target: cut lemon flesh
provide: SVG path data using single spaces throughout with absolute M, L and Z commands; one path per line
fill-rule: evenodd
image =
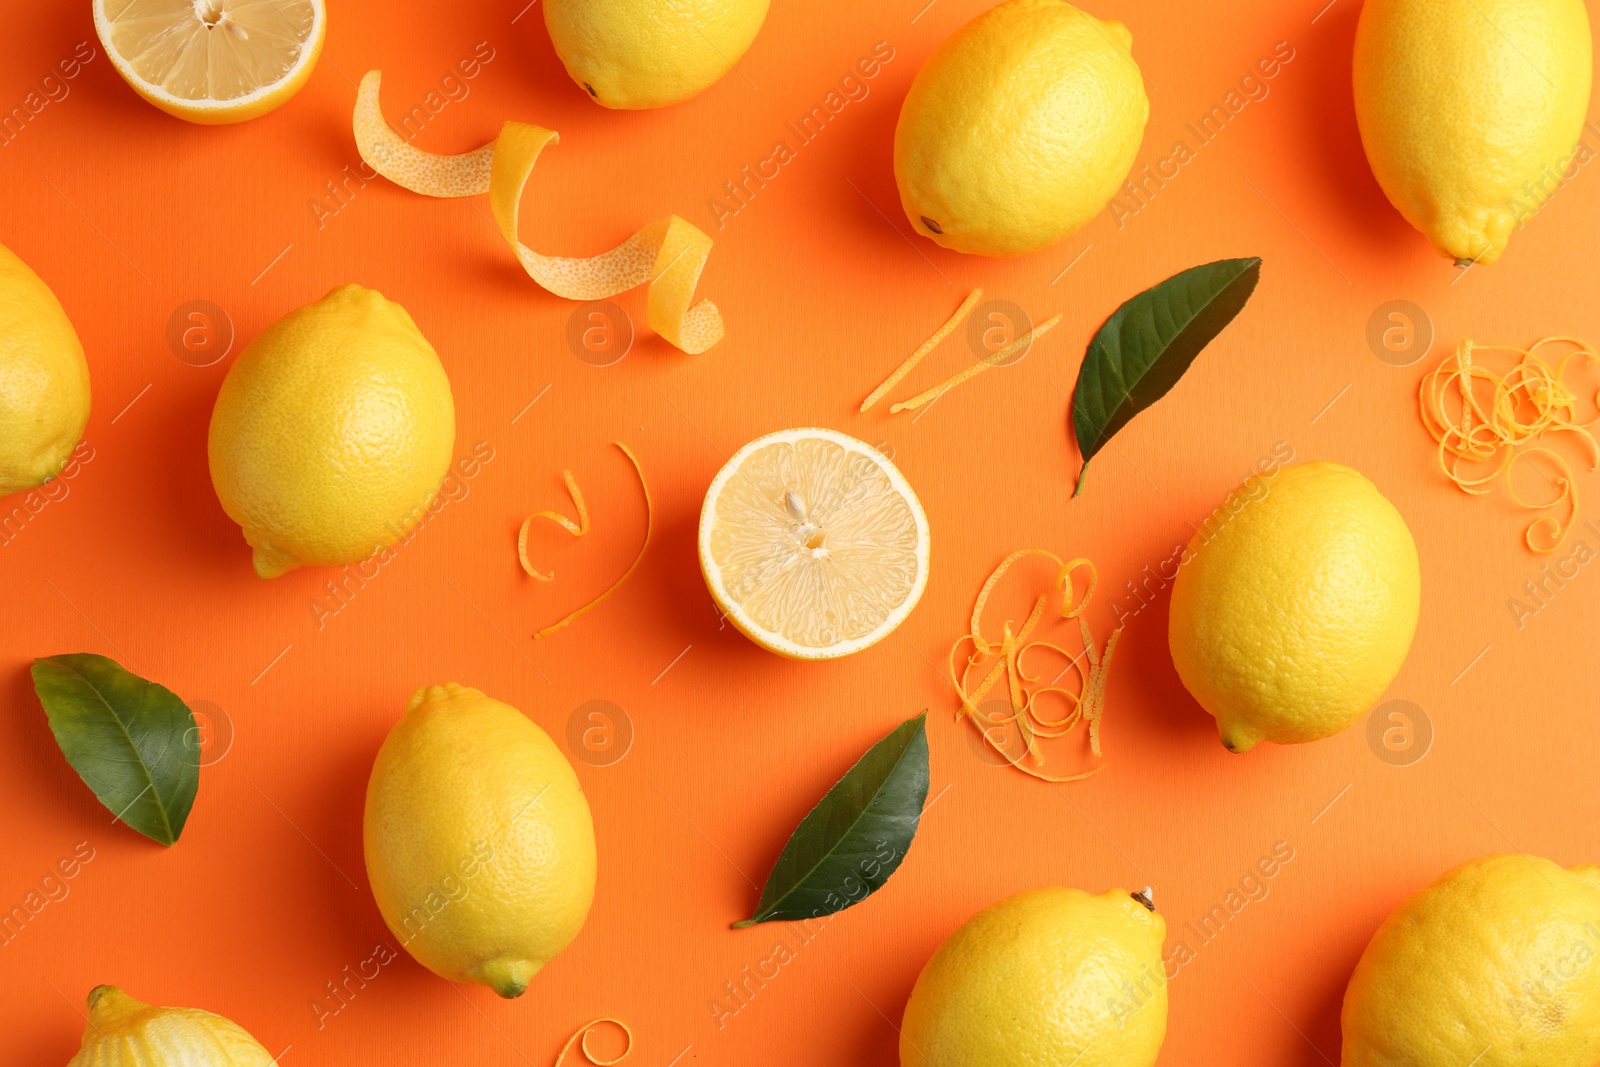
M 94 15 L 97 32 L 116 71 L 145 99 L 168 112 L 191 121 L 216 124 L 242 121 L 261 115 L 287 101 L 305 82 L 318 57 L 326 28 L 325 0 L 94 0 Z
M 865 443 L 835 431 L 814 428 L 782 431 L 755 440 L 736 453 L 714 479 L 705 499 L 699 527 L 699 559 L 713 600 L 739 629 L 763 647 L 800 660 L 834 658 L 867 648 L 894 630 L 912 612 L 926 585 L 929 561 L 929 531 L 925 513 L 905 478 L 886 456 Z

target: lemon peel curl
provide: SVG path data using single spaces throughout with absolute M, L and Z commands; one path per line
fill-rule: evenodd
M 694 355 L 705 351 L 722 339 L 726 332 L 719 309 L 709 299 L 690 305 L 713 242 L 709 236 L 677 214 L 648 224 L 609 252 L 591 257 L 545 256 L 525 246 L 518 237 L 519 207 L 531 171 L 544 147 L 560 139 L 554 130 L 515 121 L 505 122 L 497 140 L 467 153 L 449 156 L 426 152 L 409 144 L 384 118 L 380 104 L 381 72 L 373 69 L 362 78 L 352 121 L 359 153 L 365 163 L 397 185 L 425 196 L 455 198 L 488 194 L 497 226 L 526 272 L 537 284 L 558 296 L 573 300 L 600 300 L 647 283 L 647 322 L 657 333 L 680 350 Z
M 532 566 L 527 555 L 527 541 L 530 528 L 535 519 L 545 518 L 564 528 L 574 537 L 583 537 L 589 530 L 589 517 L 585 501 L 575 479 L 569 470 L 562 470 L 563 478 L 578 516 L 577 522 L 551 510 L 542 510 L 529 515 L 520 526 L 517 544 L 518 558 L 523 570 L 530 576 L 539 581 L 549 583 L 556 577 L 553 571 L 547 575 L 541 573 Z
M 570 613 L 557 622 L 538 631 L 533 636 L 536 641 L 564 628 L 574 621 L 598 607 L 629 579 L 639 566 L 649 547 L 653 530 L 653 504 L 648 484 L 638 458 L 627 445 L 619 441 L 612 442 L 631 462 L 638 477 L 646 505 L 646 528 L 644 538 L 636 557 L 624 573 L 607 589 L 583 606 Z

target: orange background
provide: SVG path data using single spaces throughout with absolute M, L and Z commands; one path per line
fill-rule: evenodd
M 152 1002 L 203 1006 L 240 1021 L 287 1064 L 547 1064 L 580 1023 L 606 1014 L 633 1025 L 636 1063 L 892 1064 L 903 1003 L 928 954 L 976 908 L 1033 885 L 1153 887 L 1172 934 L 1197 951 L 1173 982 L 1164 1064 L 1317 1064 L 1338 1058 L 1338 1005 L 1349 973 L 1376 924 L 1400 899 L 1460 860 L 1515 847 L 1570 863 L 1600 859 L 1594 784 L 1597 577 L 1584 569 L 1519 628 L 1506 602 L 1541 571 L 1505 493 L 1470 499 L 1442 480 L 1413 409 L 1421 370 L 1382 363 L 1365 342 L 1367 319 L 1386 300 L 1412 299 L 1432 317 L 1437 358 L 1460 337 L 1525 343 L 1548 333 L 1600 334 L 1594 235 L 1600 180 L 1583 170 L 1492 266 L 1457 273 L 1389 208 L 1364 164 L 1349 93 L 1356 0 L 1098 1 L 1091 11 L 1129 24 L 1153 105 L 1140 163 L 1154 164 L 1282 41 L 1294 57 L 1215 139 L 1120 226 L 1108 213 L 1055 249 L 1011 262 L 962 257 L 911 234 L 895 197 L 889 150 L 900 99 L 925 56 L 988 0 L 779 3 L 737 72 L 688 104 L 638 115 L 598 109 L 563 74 L 535 8 L 493 0 L 401 5 L 333 0 L 326 53 L 304 92 L 278 112 L 239 127 L 192 127 L 138 101 L 99 52 L 86 2 L 14 5 L 0 47 L 0 103 L 9 109 L 85 39 L 98 54 L 0 153 L 0 238 L 52 284 L 82 336 L 93 375 L 92 460 L 5 544 L 0 788 L 6 819 L 0 907 L 17 905 L 82 841 L 95 857 L 0 953 L 0 1030 L 14 1062 L 65 1063 L 76 1047 L 88 988 L 111 981 Z M 1376 758 L 1363 724 L 1321 744 L 1230 755 L 1174 674 L 1166 648 L 1166 592 L 1130 621 L 1109 682 L 1103 774 L 1057 789 L 980 760 L 940 669 L 983 577 L 1008 550 L 1030 544 L 1096 559 L 1103 578 L 1093 620 L 1103 639 L 1116 592 L 1160 561 L 1248 470 L 1283 444 L 1300 460 L 1337 459 L 1368 474 L 1407 517 L 1421 554 L 1425 598 L 1416 643 L 1390 694 L 1421 706 L 1436 732 L 1425 759 L 1400 768 Z M 228 360 L 201 369 L 176 358 L 164 335 L 175 307 L 202 298 L 227 309 L 242 345 L 278 315 L 355 280 L 407 306 L 440 354 L 454 387 L 462 457 L 483 441 L 494 456 L 385 568 L 317 624 L 328 571 L 259 580 L 208 482 L 205 426 Z M 320 1026 L 312 1001 L 390 938 L 368 893 L 359 841 L 362 798 L 373 754 L 415 686 L 452 679 L 519 706 L 563 745 L 574 708 L 596 698 L 623 708 L 636 736 L 614 765 L 576 764 L 597 824 L 601 880 L 587 927 L 518 1002 L 446 984 L 401 955 Z M 795 425 L 830 426 L 891 448 L 932 522 L 933 565 L 925 599 L 895 637 L 844 662 L 782 662 L 720 624 L 697 571 L 693 535 L 704 489 L 727 455 L 758 434 Z M 708 354 L 689 358 L 647 335 L 614 367 L 587 366 L 563 340 L 573 308 L 529 283 L 491 226 L 485 200 L 430 202 L 377 179 L 337 202 L 325 185 L 357 162 L 348 119 L 361 73 L 380 67 L 390 116 L 423 99 L 481 41 L 495 56 L 415 142 L 438 152 L 476 147 L 511 116 L 560 130 L 529 185 L 524 238 L 545 252 L 595 253 L 669 211 L 685 215 L 717 240 L 699 291 L 722 306 L 730 335 Z M 934 799 L 907 861 L 881 893 L 834 919 L 721 1025 L 707 1004 L 795 932 L 779 924 L 734 932 L 796 820 L 873 739 L 928 707 Z M 233 747 L 207 769 L 184 839 L 167 851 L 111 821 L 56 750 L 26 670 L 35 655 L 103 652 L 232 722 Z M 1255 300 L 1169 397 L 1095 462 L 1084 497 L 1068 499 L 1078 463 L 1064 420 L 1078 362 L 1091 334 L 1120 301 L 1187 265 L 1253 253 L 1266 259 Z M 920 416 L 855 413 L 859 399 L 975 287 L 1064 323 L 1019 363 L 966 384 Z M 537 587 L 515 565 L 514 531 L 529 510 L 565 505 L 564 466 L 588 493 L 596 531 L 582 542 L 542 533 L 534 546 L 561 578 Z M 634 554 L 644 525 L 636 484 L 613 439 L 637 450 L 657 499 L 656 533 L 642 568 L 611 602 L 538 644 L 529 636 L 610 582 Z M 808 146 L 785 131 L 882 40 L 895 56 Z M 1204 947 L 1187 930 L 1281 841 L 1294 858 Z M 719 230 L 706 201 L 781 138 L 797 156 Z M 958 334 L 901 387 L 908 396 L 972 359 Z M 642 323 L 643 293 L 618 299 Z

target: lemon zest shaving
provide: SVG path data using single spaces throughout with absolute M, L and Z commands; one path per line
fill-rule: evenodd
M 920 362 L 964 321 L 982 298 L 983 289 L 977 288 L 970 292 L 962 303 L 946 322 L 909 356 L 862 402 L 859 411 L 866 412 L 888 392 L 908 375 Z
M 1575 358 L 1592 364 L 1600 360 L 1600 352 L 1583 340 L 1565 336 L 1544 337 L 1528 349 L 1499 345 L 1478 345 L 1468 339 L 1423 378 L 1419 386 L 1419 411 L 1422 423 L 1436 443 L 1436 457 L 1443 474 L 1465 493 L 1482 496 L 1493 492 L 1493 484 L 1503 477 L 1513 503 L 1527 510 L 1544 510 L 1567 502 L 1566 522 L 1550 514 L 1537 518 L 1524 530 L 1524 541 L 1531 550 L 1544 555 L 1558 550 L 1574 524 L 1578 513 L 1577 485 L 1567 462 L 1540 442 L 1550 433 L 1574 434 L 1589 453 L 1591 470 L 1600 468 L 1600 446 L 1590 428 L 1600 422 L 1600 391 L 1595 395 L 1596 415 L 1582 422 L 1577 417 L 1578 396 L 1564 381 Z M 1530 503 L 1515 489 L 1515 466 L 1519 459 L 1538 469 L 1529 456 L 1542 453 L 1557 465 L 1561 473 L 1550 482 L 1559 495 L 1545 504 Z M 1504 376 L 1473 359 L 1479 351 L 1514 355 L 1518 359 Z M 1557 346 L 1571 346 L 1554 364 L 1544 350 Z M 1535 530 L 1549 531 L 1547 546 L 1536 545 Z
M 488 194 L 498 229 L 529 276 L 545 290 L 570 300 L 602 300 L 647 283 L 647 321 L 658 334 L 685 353 L 697 354 L 710 348 L 726 335 L 720 312 L 709 299 L 690 305 L 711 248 L 712 238 L 677 214 L 648 224 L 611 251 L 592 257 L 543 256 L 522 244 L 518 233 L 519 205 L 532 169 L 545 145 L 559 141 L 557 132 L 535 125 L 507 121 L 496 141 L 464 154 L 448 156 L 426 152 L 409 144 L 384 118 L 380 103 L 381 71 L 366 73 L 360 84 L 352 122 L 359 153 L 365 163 L 396 184 L 422 195 L 453 198 Z
M 566 616 L 556 623 L 536 632 L 533 637 L 538 640 L 564 628 L 571 623 L 592 611 L 607 599 L 632 576 L 639 566 L 648 550 L 653 530 L 653 505 L 649 488 L 641 465 L 632 450 L 622 442 L 615 440 L 614 445 L 620 449 L 632 464 L 638 476 L 646 506 L 646 528 L 644 538 L 638 553 L 626 571 L 607 589 L 591 601 Z
M 576 1044 L 583 1057 L 596 1067 L 615 1067 L 630 1055 L 633 1042 L 633 1035 L 627 1024 L 616 1018 L 606 1017 L 593 1020 L 587 1023 L 571 1036 L 558 1054 L 553 1067 L 559 1067 Z M 627 1040 L 623 1050 L 614 1059 L 600 1059 L 588 1047 L 588 1037 L 603 1023 L 611 1023 L 622 1030 Z
M 985 581 L 976 598 L 969 631 L 952 644 L 946 666 L 959 699 L 956 720 L 970 717 L 985 743 L 1014 768 L 1040 780 L 1056 783 L 1076 782 L 1097 772 L 1102 764 L 1072 775 L 1060 776 L 1046 772 L 1042 740 L 1062 737 L 1084 723 L 1094 759 L 1103 759 L 1099 733 L 1103 713 L 1106 681 L 1114 649 L 1123 629 L 1113 630 L 1102 653 L 1097 646 L 1085 614 L 1097 586 L 1098 574 L 1093 562 L 1080 556 L 1064 563 L 1056 553 L 1040 549 L 1021 549 L 1006 556 Z M 1012 620 L 1004 621 L 998 641 L 983 636 L 982 615 L 990 595 L 1015 562 L 1035 555 L 1050 560 L 1058 568 L 1053 586 L 1061 588 L 1060 619 L 1077 619 L 1083 651 L 1075 656 L 1061 646 L 1045 640 L 1029 640 L 1050 599 L 1048 592 L 1038 597 L 1022 627 L 1014 632 Z M 1024 666 L 1029 652 L 1037 648 L 1057 654 L 1068 662 L 1049 684 L 1039 685 L 1044 675 L 1030 675 Z M 991 715 L 978 705 L 1004 676 L 1009 713 Z M 1039 700 L 1052 695 L 1067 704 L 1067 711 L 1058 718 L 1045 717 Z M 1012 754 L 1002 744 L 1007 727 L 1015 727 L 1022 742 L 1022 751 Z M 1077 673 L 1080 685 L 1076 690 L 1054 684 L 1068 670 Z M 958 672 L 956 656 L 966 641 L 974 648 Z M 1087 580 L 1081 596 L 1077 595 L 1074 575 L 1086 570 Z M 970 686 L 973 671 L 990 668 L 976 688 Z
M 946 392 L 992 367 L 1003 363 L 1006 358 L 1030 345 L 1034 340 L 1041 337 L 1061 321 L 1063 316 L 1059 314 L 1033 327 L 1004 348 L 957 373 L 938 385 L 906 401 L 891 405 L 890 412 L 895 413 L 905 410 L 914 410 L 940 397 Z
M 533 567 L 527 556 L 527 540 L 530 527 L 535 519 L 544 518 L 556 523 L 575 537 L 585 536 L 589 529 L 589 515 L 581 492 L 570 470 L 563 470 L 563 479 L 578 515 L 576 524 L 565 516 L 550 510 L 539 511 L 527 517 L 520 527 L 517 544 L 518 558 L 523 570 L 536 580 L 548 583 L 555 579 L 554 570 L 548 575 L 541 574 Z

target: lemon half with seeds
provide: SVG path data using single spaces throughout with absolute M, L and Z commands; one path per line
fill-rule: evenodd
M 234 124 L 263 115 L 291 99 L 308 79 L 320 53 L 326 30 L 325 0 L 94 0 L 95 29 L 113 66 L 141 97 L 170 114 L 200 124 Z
M 929 564 L 929 528 L 921 503 L 899 470 L 879 450 L 835 430 L 807 428 L 776 432 L 747 444 L 729 460 L 708 489 L 701 516 L 698 542 L 701 567 L 714 601 L 739 630 L 767 649 L 792 658 L 814 660 L 840 657 L 867 648 L 894 630 L 911 612 L 925 589 Z

